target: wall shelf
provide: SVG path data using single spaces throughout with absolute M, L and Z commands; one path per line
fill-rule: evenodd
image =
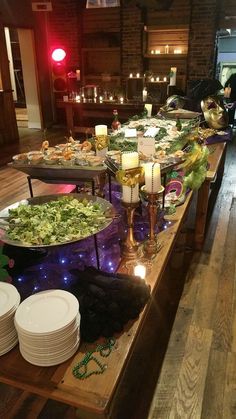
M 144 26 L 143 56 L 146 62 L 145 71 L 149 71 L 155 76 L 164 75 L 168 75 L 171 67 L 177 67 L 177 79 L 176 84 L 180 89 L 184 91 L 186 87 L 186 77 L 188 53 L 189 31 L 189 27 L 186 25 L 173 26 L 171 25 L 167 27 L 153 26 Z M 174 53 L 175 49 L 181 51 L 181 53 Z M 159 50 L 159 54 L 154 52 Z M 154 51 L 152 54 L 151 51 Z
M 187 54 L 155 54 L 145 53 L 144 56 L 146 58 L 156 59 L 165 60 L 171 59 L 172 60 L 179 60 L 179 59 L 183 60 L 187 58 Z
M 94 48 L 90 47 L 92 48 L 82 48 L 82 52 L 91 52 L 96 51 L 100 52 L 98 51 L 105 52 L 120 52 L 120 47 L 92 47 Z

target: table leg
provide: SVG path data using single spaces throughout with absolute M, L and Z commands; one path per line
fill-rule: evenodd
M 111 175 L 112 174 L 108 173 L 108 177 L 109 191 L 109 202 L 112 203 L 112 182 Z
M 99 184 L 98 196 L 103 197 L 104 197 L 104 189 L 106 181 L 106 173 L 104 172 L 105 173 L 101 173 L 98 177 L 98 186 Z
M 31 176 L 27 176 L 27 179 L 30 193 L 30 197 L 33 198 L 33 192 L 31 180 Z
M 197 250 L 201 250 L 204 241 L 206 225 L 207 214 L 209 198 L 210 186 L 210 181 L 206 180 L 205 180 L 201 186 L 198 192 L 197 202 L 196 215 L 195 229 L 194 240 L 195 249 Z
M 96 256 L 97 269 L 99 270 L 100 268 L 99 252 L 98 247 L 97 236 L 95 233 L 93 237 L 94 237 L 95 252 Z
M 74 132 L 74 126 L 73 111 L 73 107 L 71 106 L 66 106 L 66 116 L 67 126 L 68 134 L 69 134 L 71 130 L 72 136 Z

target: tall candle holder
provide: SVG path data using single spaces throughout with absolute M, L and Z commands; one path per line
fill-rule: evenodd
M 161 246 L 157 239 L 155 231 L 155 227 L 157 222 L 157 210 L 159 205 L 158 202 L 158 198 L 162 195 L 164 191 L 164 187 L 162 185 L 161 188 L 158 192 L 148 192 L 147 193 L 145 185 L 144 187 L 143 185 L 142 190 L 146 196 L 148 201 L 149 223 L 150 230 L 148 239 L 145 243 L 144 246 L 144 250 L 147 255 L 151 255 L 155 254 L 160 250 Z
M 129 203 L 122 201 L 122 206 L 125 208 L 127 220 L 127 226 L 128 226 L 126 239 L 122 242 L 121 247 L 121 252 L 122 258 L 126 259 L 127 260 L 136 259 L 138 255 L 139 251 L 138 252 L 139 244 L 135 239 L 134 236 L 134 215 L 135 209 L 139 206 L 139 202 L 131 202 Z

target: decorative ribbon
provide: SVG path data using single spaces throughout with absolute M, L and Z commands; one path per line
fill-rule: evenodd
M 142 167 L 139 167 L 130 169 L 122 170 L 118 170 L 116 173 L 116 178 L 119 183 L 123 186 L 135 187 L 138 184 L 143 182 L 144 180 L 144 168 Z
M 100 135 L 95 137 L 95 145 L 97 150 L 103 150 L 103 149 L 108 147 L 109 141 L 109 136 L 105 135 Z

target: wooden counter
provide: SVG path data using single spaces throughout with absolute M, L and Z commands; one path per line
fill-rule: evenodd
M 113 110 L 117 109 L 119 117 L 120 123 L 126 122 L 131 117 L 137 114 L 142 114 L 144 107 L 144 103 L 130 102 L 122 104 L 115 102 L 91 103 L 82 103 L 70 100 L 66 101 L 58 100 L 56 103 L 56 108 L 65 110 L 66 116 L 67 129 L 73 133 L 79 132 L 84 133 L 93 133 L 95 124 L 107 124 L 110 128 L 113 117 Z M 159 109 L 161 105 L 157 104 L 153 104 L 153 115 L 155 115 Z
M 116 340 L 115 348 L 105 361 L 108 369 L 101 375 L 94 375 L 85 380 L 78 380 L 72 376 L 72 367 L 83 358 L 84 354 L 89 348 L 82 344 L 77 354 L 70 360 L 56 367 L 43 368 L 34 366 L 26 362 L 21 356 L 17 347 L 0 358 L 0 381 L 29 391 L 45 397 L 62 401 L 78 408 L 78 415 L 79 419 L 98 418 L 127 419 L 128 410 L 124 412 L 124 401 L 128 399 L 128 403 L 131 407 L 131 400 L 134 393 L 134 386 L 146 385 L 156 367 L 152 358 L 154 354 L 163 353 L 162 339 L 168 340 L 168 335 L 170 331 L 167 327 L 169 312 L 173 304 L 165 276 L 166 269 L 170 267 L 170 257 L 182 225 L 185 219 L 192 196 L 190 192 L 185 203 L 177 208 L 176 214 L 168 217 L 172 225 L 158 235 L 159 240 L 162 244 L 162 248 L 153 260 L 151 270 L 146 279 L 147 283 L 151 285 L 151 298 L 142 313 L 137 320 L 127 325 L 126 329 Z M 128 384 L 131 368 L 135 369 L 132 392 Z M 174 286 L 172 292 L 176 299 L 177 293 L 177 281 L 176 276 L 172 275 L 172 282 Z M 144 351 L 142 345 L 150 343 L 150 350 Z M 166 300 L 160 297 L 164 288 Z M 121 267 L 120 271 L 128 271 Z M 181 275 L 183 276 L 182 266 Z

